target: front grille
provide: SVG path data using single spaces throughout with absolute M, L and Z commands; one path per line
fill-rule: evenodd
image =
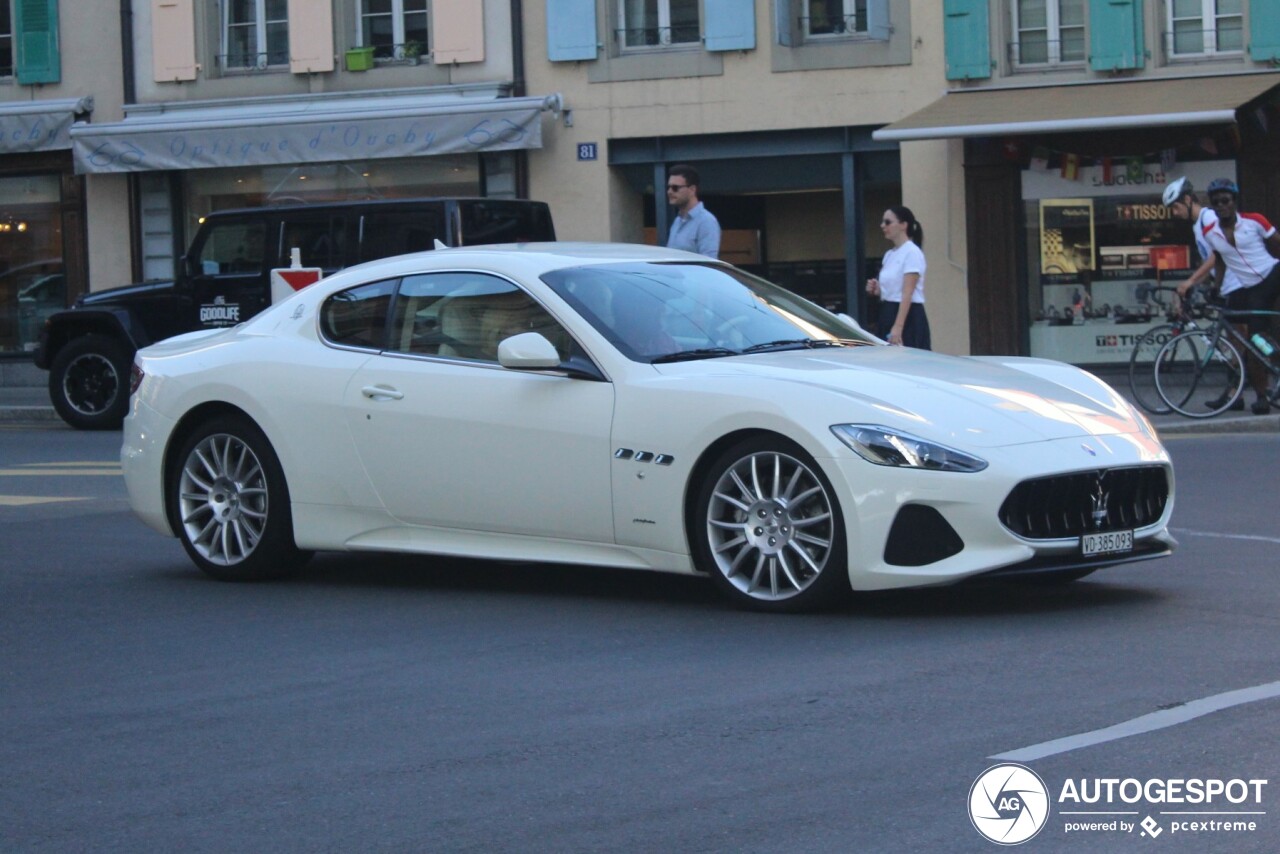
M 1086 533 L 1140 528 L 1157 522 L 1163 513 L 1168 499 L 1169 488 L 1165 470 L 1161 465 L 1093 471 L 1039 478 L 1022 482 L 1015 487 L 1000 508 L 1000 520 L 1011 532 L 1028 539 L 1057 539 L 1078 537 Z

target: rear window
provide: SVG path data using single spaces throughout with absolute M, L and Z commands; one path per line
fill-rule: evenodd
M 403 254 L 432 250 L 436 239 L 445 240 L 446 236 L 443 207 L 433 206 L 407 210 L 368 213 L 362 216 L 360 261 L 366 261 Z

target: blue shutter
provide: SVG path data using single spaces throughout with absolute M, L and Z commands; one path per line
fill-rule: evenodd
M 756 45 L 754 0 L 704 0 L 706 18 L 705 31 L 705 47 L 709 51 L 752 50 Z
M 944 31 L 946 62 L 946 77 L 950 80 L 983 79 L 991 77 L 991 64 L 989 42 L 988 0 L 944 0 Z
M 793 4 L 802 0 L 773 0 L 774 5 L 776 36 L 778 45 L 791 46 L 794 40 Z
M 598 43 L 595 0 L 546 0 L 546 15 L 548 42 L 548 60 L 555 61 L 596 60 L 598 50 Z
M 889 0 L 868 0 L 866 7 L 867 13 L 867 22 L 868 34 L 871 39 L 879 41 L 889 41 L 892 31 L 890 19 Z
M 1134 0 L 1091 0 L 1089 15 L 1090 45 L 1090 68 L 1095 71 L 1107 71 L 1142 68 L 1144 64 L 1143 4 Z
M 16 49 L 16 77 L 20 84 L 55 83 L 60 82 L 60 56 L 58 40 L 58 11 L 57 0 L 15 0 L 14 40 Z
M 1253 0 L 1250 4 L 1250 42 L 1249 47 L 1251 58 L 1257 62 L 1280 62 L 1280 0 Z

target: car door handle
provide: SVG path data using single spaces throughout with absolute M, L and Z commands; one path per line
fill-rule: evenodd
M 374 400 L 399 400 L 403 398 L 403 393 L 392 387 L 383 385 L 364 386 L 361 393 L 367 398 Z

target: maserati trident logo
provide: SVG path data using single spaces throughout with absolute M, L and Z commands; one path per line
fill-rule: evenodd
M 1091 516 L 1095 530 L 1101 530 L 1107 521 L 1107 509 L 1109 493 L 1104 487 L 1103 483 L 1104 473 L 1100 473 L 1095 476 L 1093 488 L 1090 498 L 1092 507 Z

